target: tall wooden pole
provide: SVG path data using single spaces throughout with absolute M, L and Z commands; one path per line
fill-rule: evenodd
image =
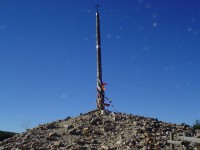
M 104 91 L 103 87 L 102 74 L 102 69 L 101 52 L 101 47 L 100 30 L 100 22 L 98 8 L 100 6 L 97 2 L 97 5 L 95 7 L 97 8 L 96 15 L 96 44 L 97 60 L 97 101 L 96 99 L 97 104 L 97 108 L 100 110 L 104 110 L 105 109 L 104 104 Z

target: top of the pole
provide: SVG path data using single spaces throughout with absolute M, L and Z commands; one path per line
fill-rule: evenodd
M 98 8 L 97 9 L 96 11 L 98 14 L 98 9 L 100 5 L 101 7 L 101 5 L 97 3 L 94 7 Z

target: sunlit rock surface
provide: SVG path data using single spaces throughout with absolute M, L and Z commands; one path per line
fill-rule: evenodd
M 182 135 L 184 131 L 189 136 L 196 135 L 195 131 L 191 128 L 184 124 L 180 125 L 159 121 L 158 119 L 143 117 L 143 116 L 105 111 L 100 112 L 96 110 L 84 114 L 80 114 L 80 116 L 74 118 L 68 117 L 64 120 L 60 120 L 42 125 L 40 125 L 36 128 L 30 129 L 23 133 L 14 136 L 14 137 L 7 139 L 0 143 L 0 150 L 24 150 L 28 149 L 33 150 L 50 150 L 48 149 L 57 150 L 98 150 L 96 149 L 105 150 L 135 150 L 140 149 L 144 150 L 151 149 L 164 149 L 162 150 L 170 149 L 170 145 L 166 142 L 170 137 L 170 132 L 174 132 L 176 141 L 176 135 Z M 191 143 L 190 148 L 195 149 L 197 145 Z

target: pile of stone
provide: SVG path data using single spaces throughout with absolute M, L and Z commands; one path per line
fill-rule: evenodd
M 196 133 L 188 126 L 184 124 L 179 125 L 160 121 L 157 119 L 149 118 L 130 114 L 116 113 L 108 111 L 99 111 L 95 110 L 84 114 L 80 114 L 80 116 L 73 118 L 67 117 L 66 119 L 42 125 L 40 125 L 36 128 L 30 129 L 23 133 L 14 136 L 14 137 L 7 139 L 0 143 L 0 150 L 139 150 L 158 149 L 156 150 L 164 149 L 162 150 L 170 149 L 170 145 L 166 142 L 170 137 L 170 132 L 172 132 L 176 135 L 182 135 L 185 131 L 189 137 Z M 195 149 L 196 144 L 191 145 L 191 149 Z

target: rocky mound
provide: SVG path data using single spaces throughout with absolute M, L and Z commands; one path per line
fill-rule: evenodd
M 99 111 L 95 110 L 84 114 L 80 114 L 80 116 L 73 118 L 67 117 L 66 119 L 42 125 L 40 125 L 36 128 L 30 129 L 23 133 L 14 136 L 14 137 L 7 139 L 0 143 L 0 150 L 67 150 L 115 150 L 119 149 L 120 150 L 157 149 L 162 149 L 164 150 L 169 149 L 169 145 L 167 142 L 170 132 L 181 135 L 183 132 L 187 132 L 188 135 L 192 135 L 194 132 L 192 129 L 184 124 L 180 125 L 162 122 L 157 119 L 142 117 L 142 116 L 127 114 L 119 113 L 115 113 L 108 111 Z M 196 147 L 193 144 L 192 148 Z

